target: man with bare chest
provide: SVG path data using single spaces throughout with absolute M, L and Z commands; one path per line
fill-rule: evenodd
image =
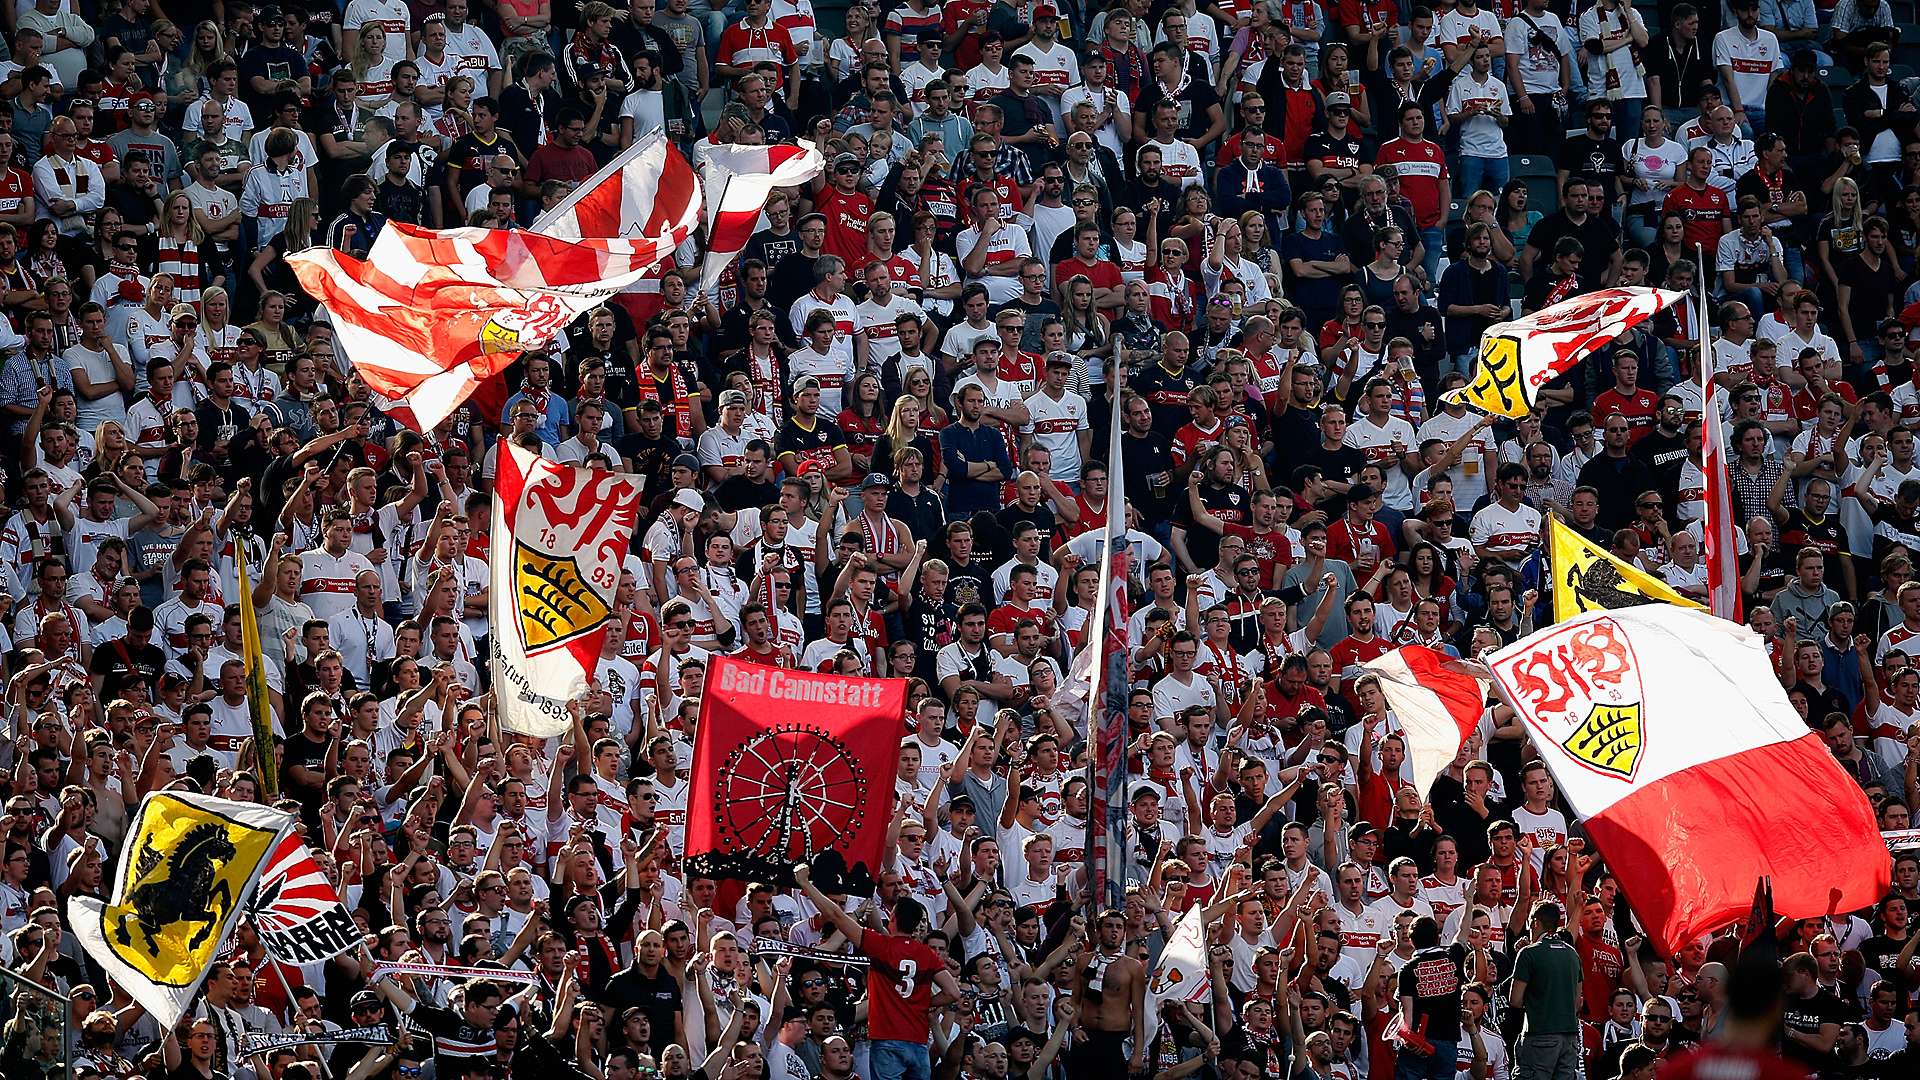
M 1108 908 L 1097 918 L 1095 948 L 1078 962 L 1076 973 L 1077 1011 L 1086 1039 L 1075 1045 L 1072 1075 L 1090 1077 L 1116 1077 L 1137 1073 L 1144 1067 L 1148 1043 L 1144 1029 L 1144 1006 L 1146 974 L 1140 962 L 1125 951 L 1125 921 L 1121 910 Z M 1131 1033 L 1135 1044 L 1129 1061 L 1122 1044 Z

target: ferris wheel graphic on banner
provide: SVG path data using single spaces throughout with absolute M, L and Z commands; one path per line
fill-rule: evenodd
M 783 723 L 754 736 L 728 753 L 717 781 L 716 820 L 726 849 L 720 857 L 786 867 L 797 861 L 810 861 L 858 832 L 864 821 L 868 782 L 865 771 L 843 741 L 804 723 Z

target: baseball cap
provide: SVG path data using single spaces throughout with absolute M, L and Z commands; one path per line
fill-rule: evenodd
M 803 476 L 822 470 L 822 466 L 817 460 L 810 458 L 798 463 L 795 469 L 795 476 Z
M 198 324 L 198 314 L 190 303 L 177 303 L 170 309 L 169 318 L 170 324 L 184 318 L 192 319 Z
M 350 1009 L 355 1010 L 381 1007 L 384 1001 L 378 993 L 371 991 L 364 990 L 354 994 L 350 1001 Z
M 1143 780 L 1134 783 L 1129 790 L 1129 804 L 1136 802 L 1143 798 L 1150 796 L 1157 799 L 1162 797 L 1162 793 L 1158 785 L 1151 781 Z
M 940 29 L 936 28 L 922 30 L 916 37 L 916 44 L 925 45 L 929 44 L 940 45 L 944 43 L 944 36 Z
M 1325 108 L 1329 109 L 1338 108 L 1351 108 L 1351 96 L 1344 92 L 1337 91 L 1326 95 L 1325 100 Z
M 698 492 L 688 489 L 682 489 L 675 494 L 672 501 L 674 505 L 680 506 L 698 512 L 704 511 L 705 506 L 704 497 Z
M 157 108 L 156 102 L 152 94 L 144 91 L 131 94 L 128 100 L 129 108 L 139 108 L 143 106 L 150 108 Z
M 672 468 L 685 468 L 698 473 L 700 469 L 699 459 L 693 454 L 684 452 L 675 456 L 670 464 Z
M 858 156 L 850 152 L 843 152 L 833 157 L 832 168 L 836 171 L 845 166 L 859 167 L 860 161 Z
M 1382 834 L 1379 828 L 1366 821 L 1362 820 L 1354 823 L 1348 830 L 1348 841 L 1351 843 L 1368 836 L 1378 837 Z
M 791 392 L 795 394 L 808 391 L 817 391 L 821 388 L 818 379 L 810 375 L 803 375 L 791 384 Z
M 722 408 L 734 405 L 746 406 L 748 402 L 745 393 L 738 389 L 730 389 L 723 392 L 720 397 L 719 403 Z
M 887 474 L 879 472 L 871 472 L 862 481 L 860 487 L 862 491 L 877 489 L 888 489 L 892 487 L 892 480 Z
M 1035 5 L 1031 16 L 1035 20 L 1048 17 L 1059 18 L 1059 10 L 1055 4 L 1048 2 L 1042 2 Z
M 1818 59 L 1813 49 L 1806 49 L 1797 52 L 1793 55 L 1790 66 L 1792 70 L 1801 70 L 1812 71 L 1818 69 Z
M 1018 1041 L 1025 1040 L 1030 1041 L 1038 1045 L 1044 1045 L 1047 1040 L 1037 1032 L 1024 1026 L 1017 1025 L 1010 1028 L 1006 1036 L 1005 1042 L 1008 1047 Z
M 970 795 L 964 794 L 959 794 L 951 797 L 948 804 L 949 811 L 963 807 L 970 811 L 975 811 L 976 807 L 974 801 Z

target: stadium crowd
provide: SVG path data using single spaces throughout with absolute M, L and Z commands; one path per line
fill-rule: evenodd
M 7 978 L 0 1074 L 193 1080 L 489 1078 L 1391 1080 L 1684 1076 L 1693 1043 L 1737 1046 L 1753 1076 L 1920 1076 L 1919 856 L 1893 856 L 1893 891 L 1871 910 L 1775 925 L 1780 971 L 1735 979 L 1732 932 L 1659 955 L 1509 709 L 1497 703 L 1431 790 L 1416 790 L 1398 722 L 1359 666 L 1409 642 L 1472 657 L 1550 621 L 1545 514 L 1687 595 L 1703 596 L 1701 416 L 1725 416 L 1745 606 L 1798 710 L 1873 800 L 1886 830 L 1909 829 L 1920 757 L 1920 388 L 1913 365 L 1920 221 L 1920 111 L 1897 58 L 1920 38 L 1889 0 L 1440 4 L 1369 0 L 922 0 L 816 9 L 805 0 L 483 1 L 15 0 L 0 7 L 0 405 L 8 515 L 0 539 L 6 717 L 0 947 Z M 635 140 L 660 130 L 697 163 L 710 146 L 812 139 L 828 164 L 818 182 L 770 197 L 762 226 L 713 292 L 701 293 L 698 238 L 657 271 L 423 438 L 369 391 L 284 257 L 319 244 L 363 257 L 387 222 L 522 229 Z M 912 680 L 876 894 L 704 878 L 684 866 L 689 770 L 708 660 L 724 653 L 766 664 Z M 139 799 L 166 786 L 260 801 L 267 769 L 366 937 L 366 947 L 304 968 L 274 960 L 246 922 L 184 1019 L 164 1030 L 76 943 L 66 900 L 108 892 Z M 488 693 L 490 490 L 501 441 L 645 477 L 647 502 L 594 686 L 555 741 L 501 732 Z M 1065 677 L 1096 603 L 1109 494 L 1123 477 L 1131 559 L 1123 880 L 1096 899 L 1086 877 L 1089 701 Z M 1648 284 L 1689 295 L 1541 389 L 1533 416 L 1495 423 L 1441 397 L 1467 380 L 1485 327 L 1602 286 Z M 1177 920 L 1198 906 L 1209 930 L 1210 992 L 1149 1016 L 1145 988 Z M 253 742 L 237 594 L 247 557 L 277 729 L 271 748 Z M 405 1025 L 395 1046 L 312 1043 L 248 1055 L 249 1032 L 305 1036 L 381 1022 Z M 532 981 L 369 973 L 377 961 L 531 970 Z

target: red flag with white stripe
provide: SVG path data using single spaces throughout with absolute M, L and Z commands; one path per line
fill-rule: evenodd
M 1416 789 L 1424 792 L 1438 775 L 1452 764 L 1461 746 L 1476 729 L 1485 711 L 1486 685 L 1465 663 L 1424 646 L 1405 645 L 1362 667 L 1377 678 L 1391 710 L 1401 725 Z
M 761 146 L 727 145 L 709 147 L 700 168 L 708 199 L 709 238 L 700 286 L 702 292 L 714 289 L 726 267 L 739 255 L 756 230 L 767 199 L 774 188 L 801 186 L 819 176 L 824 166 L 822 155 L 812 144 L 803 140 L 796 145 L 781 144 Z
M 566 239 L 625 237 L 659 237 L 664 245 L 655 261 L 662 261 L 694 232 L 700 220 L 701 201 L 698 182 L 689 163 L 658 130 L 636 141 L 534 222 L 533 232 Z
M 1873 808 L 1861 789 L 1795 711 L 1775 674 L 1763 640 L 1744 626 L 1675 604 L 1646 605 L 1585 613 L 1529 636 L 1489 656 L 1488 665 L 1501 694 L 1526 726 L 1533 745 L 1609 867 L 1659 954 L 1674 955 L 1689 943 L 1747 916 L 1757 879 L 1770 878 L 1780 916 L 1810 919 L 1869 907 L 1889 890 L 1890 864 Z

